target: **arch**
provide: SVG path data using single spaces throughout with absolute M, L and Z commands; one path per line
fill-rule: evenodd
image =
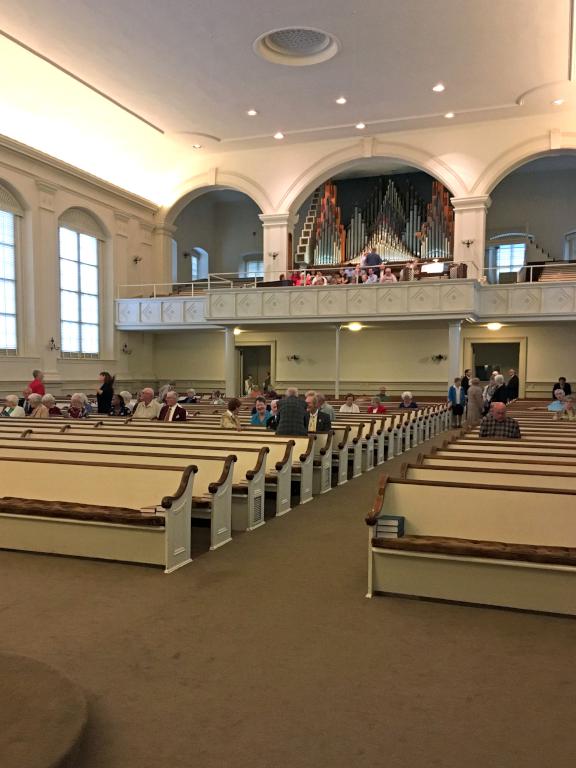
M 278 209 L 294 215 L 312 192 L 322 183 L 338 173 L 352 167 L 359 161 L 371 158 L 387 158 L 405 163 L 431 175 L 449 189 L 453 196 L 464 196 L 468 194 L 467 188 L 460 176 L 441 159 L 409 145 L 391 142 L 366 141 L 326 155 L 307 169 L 293 182 L 280 201 Z
M 165 227 L 173 225 L 177 217 L 188 204 L 197 198 L 209 192 L 228 189 L 245 194 L 257 205 L 262 213 L 268 213 L 273 212 L 273 207 L 264 189 L 255 182 L 244 175 L 230 172 L 226 173 L 215 170 L 207 172 L 190 179 L 181 186 L 173 202 L 159 210 L 159 219 Z
M 20 193 L 7 181 L 4 178 L 0 178 L 0 209 L 11 213 L 18 216 L 23 216 L 27 207 Z
M 73 206 L 68 208 L 61 213 L 58 220 L 59 226 L 64 226 L 79 232 L 95 237 L 100 240 L 104 240 L 109 238 L 110 234 L 108 229 L 99 217 L 90 210 L 82 207 L 77 207 Z
M 504 178 L 520 167 L 534 160 L 551 155 L 571 154 L 576 152 L 576 133 L 563 133 L 554 138 L 548 133 L 518 144 L 502 153 L 487 167 L 474 184 L 471 193 L 475 195 L 489 195 Z

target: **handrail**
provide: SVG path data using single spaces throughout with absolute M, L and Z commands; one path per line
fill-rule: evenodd
M 494 266 L 486 267 L 482 270 L 484 282 L 492 284 L 498 283 L 500 273 L 507 274 L 516 274 L 519 278 L 515 282 L 529 283 L 538 282 L 534 275 L 534 270 L 550 267 L 561 271 L 569 268 L 576 269 L 576 262 L 558 261 L 548 261 L 546 262 L 525 264 L 516 268 L 507 269 L 500 266 Z

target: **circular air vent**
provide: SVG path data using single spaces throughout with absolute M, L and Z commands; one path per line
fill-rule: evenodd
M 257 54 L 269 61 L 290 66 L 304 66 L 323 62 L 333 57 L 338 51 L 340 47 L 339 41 L 333 36 L 320 30 L 299 27 L 281 29 L 269 32 L 263 35 L 256 40 L 253 47 Z

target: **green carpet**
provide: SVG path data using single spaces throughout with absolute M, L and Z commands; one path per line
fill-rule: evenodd
M 574 723 L 576 624 L 575 620 L 394 598 L 365 599 L 368 531 L 363 519 L 372 502 L 381 467 L 215 551 L 198 557 L 192 565 L 168 577 L 151 568 L 0 551 L 0 649 L 28 655 L 56 666 L 88 692 L 91 721 L 76 768 L 407 768 L 572 767 L 576 758 Z M 401 462 L 414 456 L 417 450 L 385 465 L 387 471 L 397 474 Z

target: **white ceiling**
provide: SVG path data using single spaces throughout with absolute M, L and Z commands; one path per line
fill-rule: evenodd
M 369 124 L 364 134 L 444 123 L 443 113 L 453 110 L 461 121 L 506 117 L 518 112 L 517 100 L 528 91 L 523 114 L 551 109 L 549 97 L 568 80 L 570 0 L 285 0 L 71 0 L 4 0 L 0 9 L 0 30 L 62 67 L 169 134 L 185 131 L 215 135 L 224 141 L 221 148 L 271 143 L 271 135 L 279 129 L 296 140 L 358 134 L 353 125 L 360 120 Z M 252 50 L 253 41 L 265 32 L 285 26 L 306 26 L 331 32 L 341 41 L 342 49 L 332 60 L 310 67 L 285 67 L 259 59 Z M 430 88 L 439 80 L 446 84 L 446 92 L 436 95 Z M 334 99 L 343 94 L 349 98 L 347 105 L 337 106 Z M 261 113 L 249 119 L 244 112 L 252 106 Z

